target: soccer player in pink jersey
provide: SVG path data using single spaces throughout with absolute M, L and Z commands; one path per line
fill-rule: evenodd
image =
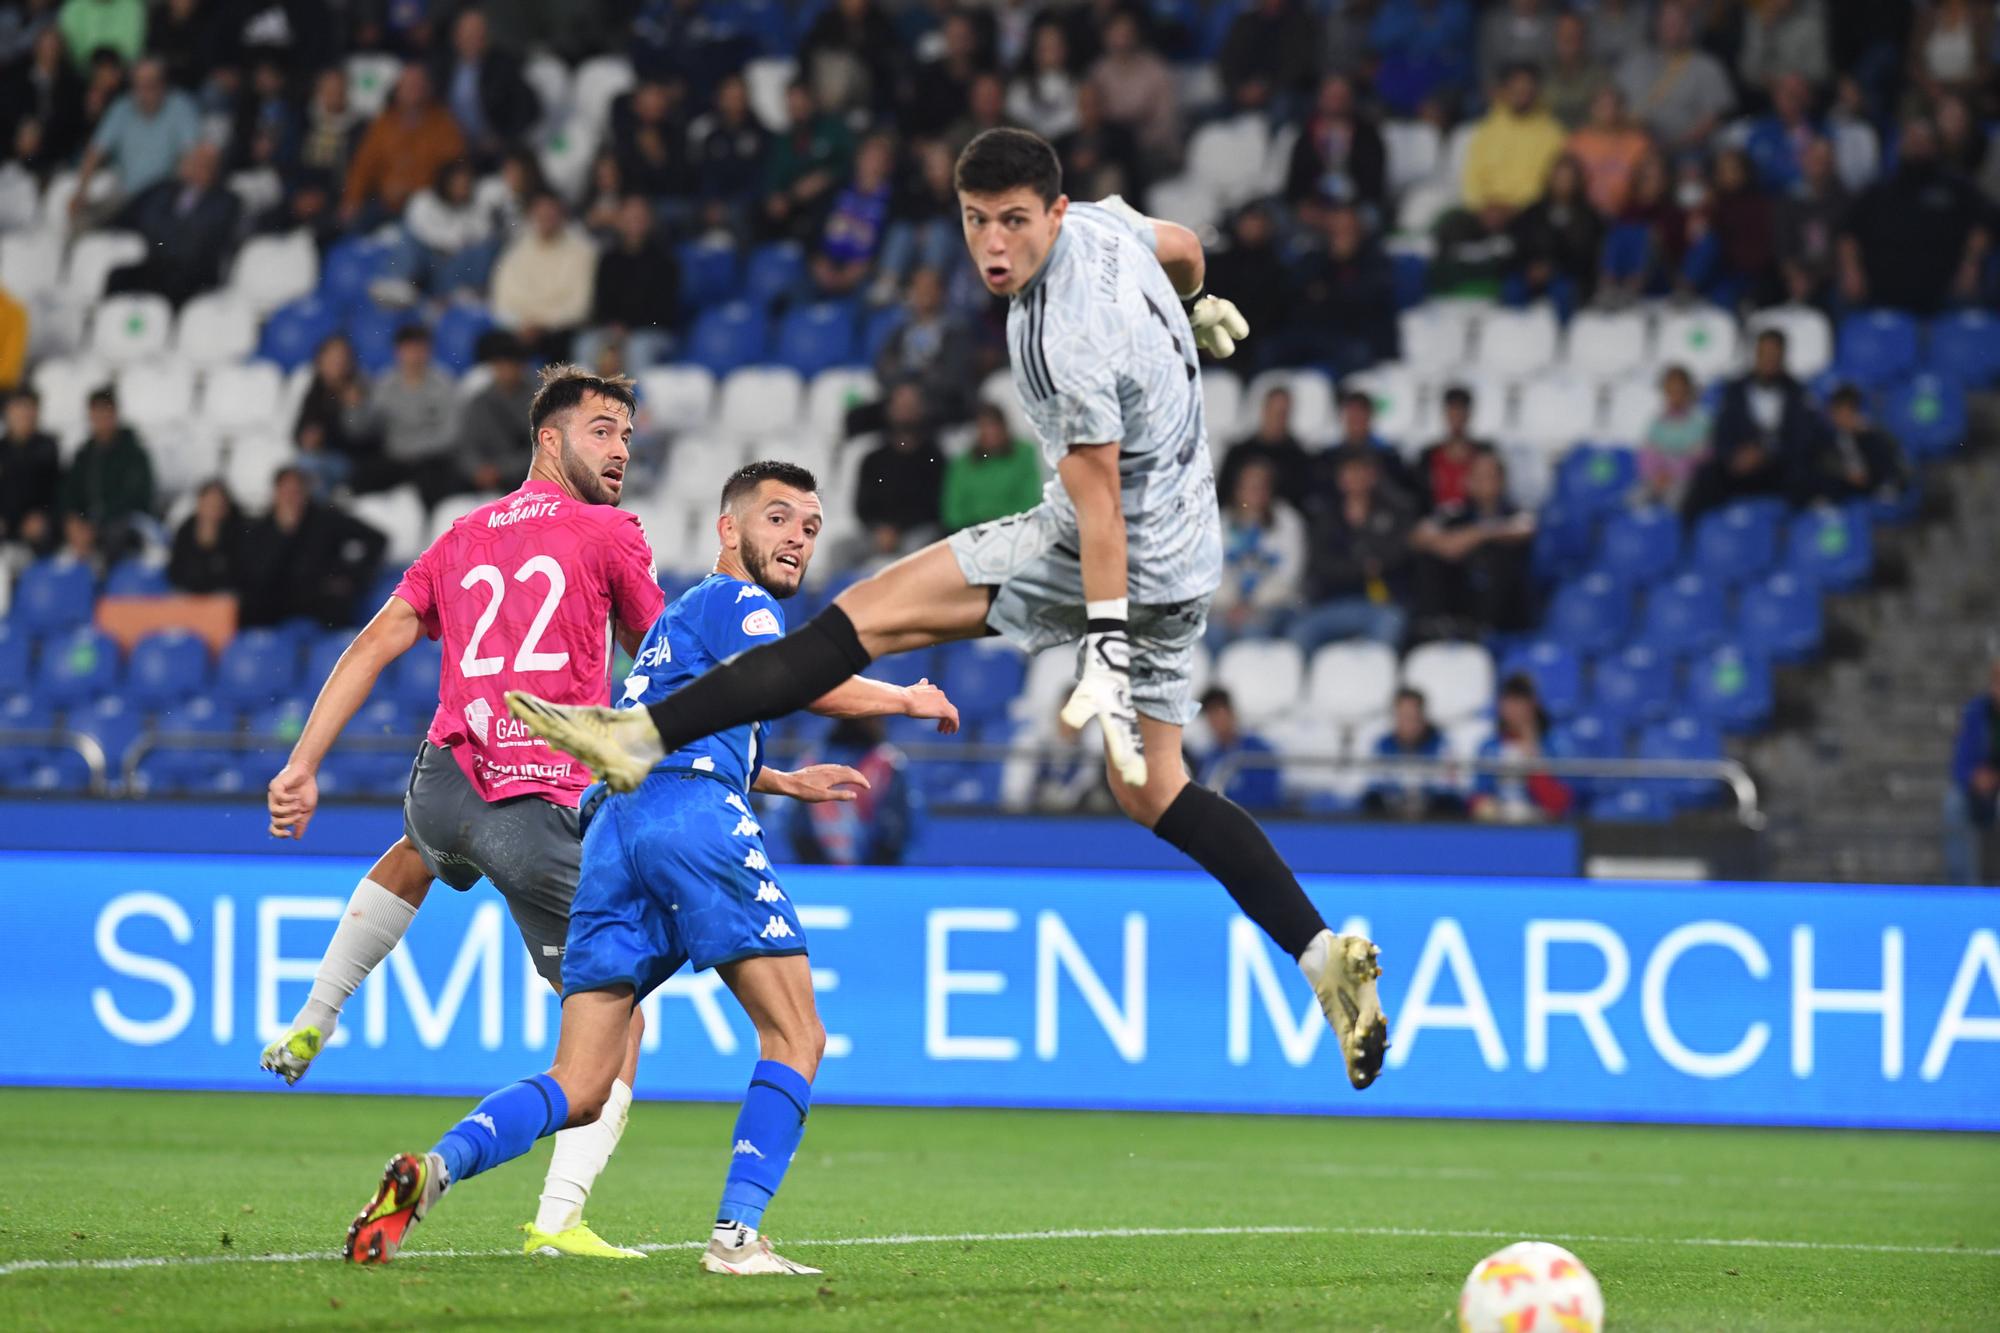
M 317 807 L 317 768 L 387 666 L 424 636 L 443 642 L 438 707 L 414 765 L 404 804 L 404 833 L 355 888 L 304 1005 L 287 1031 L 264 1050 L 261 1065 L 294 1084 L 332 1037 L 345 1001 L 403 936 L 435 878 L 464 891 L 484 875 L 501 891 L 539 973 L 560 992 L 560 968 L 580 863 L 579 801 L 590 780 L 585 768 L 536 737 L 507 713 L 504 691 L 527 687 L 570 703 L 603 703 L 608 697 L 607 622 L 628 651 L 635 649 L 664 607 L 649 546 L 637 518 L 618 509 L 635 405 L 629 382 L 559 365 L 546 372 L 529 414 L 533 451 L 528 477 L 516 492 L 463 515 L 423 553 L 332 670 L 285 767 L 268 785 L 271 834 L 301 839 Z M 642 1253 L 607 1244 L 582 1222 L 582 1208 L 624 1127 L 643 1025 L 635 1010 L 619 1078 L 600 1120 L 559 1135 L 537 1218 L 527 1227 L 526 1251 L 638 1258 Z M 797 774 L 769 773 L 759 789 L 809 800 L 852 799 L 850 768 L 820 765 Z

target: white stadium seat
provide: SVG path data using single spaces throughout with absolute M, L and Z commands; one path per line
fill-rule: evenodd
M 1486 712 L 1492 705 L 1495 692 L 1494 668 L 1491 656 L 1484 647 L 1469 643 L 1433 642 L 1413 649 L 1403 664 L 1402 683 L 1425 694 L 1427 710 L 1433 721 L 1445 727 Z
M 1367 393 L 1375 404 L 1375 429 L 1388 440 L 1417 444 L 1417 429 L 1422 418 L 1424 385 L 1412 366 L 1401 362 L 1386 362 L 1349 376 L 1343 383 L 1341 388 Z
M 146 294 L 125 294 L 102 299 L 91 314 L 90 344 L 93 354 L 111 365 L 123 365 L 164 356 L 168 346 L 173 320 L 172 309 L 163 297 Z
M 426 547 L 446 531 L 459 518 L 496 498 L 491 493 L 479 492 L 465 492 L 440 498 L 429 514 L 424 531 L 424 543 Z
M 992 372 L 980 383 L 979 396 L 981 402 L 998 406 L 1007 419 L 1010 431 L 1015 439 L 1034 440 L 1035 435 L 1014 386 L 1010 369 L 1003 367 Z
M 1244 431 L 1254 430 L 1266 395 L 1274 387 L 1286 387 L 1292 394 L 1290 423 L 1293 434 L 1309 449 L 1328 443 L 1338 436 L 1339 425 L 1332 383 L 1324 373 L 1315 369 L 1266 371 L 1255 378 L 1244 392 L 1242 407 Z
M 184 422 L 194 415 L 195 374 L 192 368 L 169 360 L 127 365 L 118 372 L 116 385 L 120 414 L 140 427 L 143 434 L 165 423 Z
M 1599 389 L 1596 381 L 1559 373 L 1541 377 L 1522 386 L 1519 397 L 1514 432 L 1523 439 L 1543 447 L 1566 447 L 1591 438 L 1597 429 Z
M 1825 314 L 1814 307 L 1798 305 L 1787 305 L 1760 310 L 1750 317 L 1748 331 L 1753 338 L 1767 329 L 1776 329 L 1786 336 L 1786 364 L 1790 375 L 1802 380 L 1812 380 L 1832 365 L 1834 350 L 1834 334 L 1832 326 Z
M 1289 715 L 1299 702 L 1304 676 L 1304 663 L 1296 646 L 1285 640 L 1241 640 L 1226 647 L 1215 664 L 1216 683 L 1227 689 L 1245 725 L 1254 728 Z
M 685 507 L 712 505 L 728 475 L 745 460 L 745 444 L 740 439 L 722 436 L 682 434 L 670 445 L 662 488 Z
M 0 232 L 29 228 L 36 222 L 40 198 L 40 188 L 34 176 L 16 164 L 10 164 L 12 169 L 0 170 Z
M 1482 368 L 1513 378 L 1525 378 L 1546 372 L 1556 362 L 1560 337 L 1560 325 L 1552 306 L 1545 303 L 1522 309 L 1497 309 L 1486 313 L 1480 322 L 1477 340 L 1477 361 Z
M 74 300 L 90 303 L 103 296 L 109 276 L 117 268 L 137 263 L 146 257 L 147 242 L 139 233 L 125 231 L 92 231 L 78 237 L 71 247 L 64 275 L 63 290 Z
M 55 292 L 59 287 L 63 241 L 62 232 L 50 229 L 14 231 L 0 234 L 0 285 L 25 302 Z
M 790 128 L 786 92 L 797 76 L 797 62 L 789 57 L 761 57 L 749 61 L 743 71 L 750 107 L 757 120 L 765 127 L 775 133 L 781 133 Z
M 1572 318 L 1567 331 L 1567 364 L 1571 370 L 1601 381 L 1618 379 L 1648 365 L 1649 339 L 1646 317 L 1637 310 L 1602 311 L 1582 310 Z
M 1506 493 L 1515 504 L 1524 510 L 1538 510 L 1547 499 L 1553 488 L 1555 464 L 1566 450 L 1536 443 L 1507 442 L 1497 446 L 1506 472 Z
M 388 540 L 385 558 L 391 564 L 408 563 L 424 550 L 428 520 L 423 502 L 414 485 L 403 485 L 387 491 L 353 497 L 348 503 L 349 510 L 357 518 L 382 532 Z
M 175 325 L 175 356 L 182 362 L 195 365 L 225 365 L 246 359 L 255 351 L 259 332 L 256 314 L 246 305 L 224 293 L 207 293 L 190 300 L 181 310 Z
M 253 237 L 242 246 L 235 261 L 230 287 L 240 300 L 261 316 L 313 291 L 318 281 L 318 255 L 309 232 L 301 229 L 285 235 Z
M 637 387 L 646 431 L 672 434 L 706 428 L 714 408 L 716 388 L 713 374 L 704 367 L 693 365 L 665 365 L 643 371 L 638 378 Z
M 240 504 L 247 509 L 256 510 L 269 506 L 275 473 L 295 460 L 296 452 L 289 439 L 264 432 L 231 437 L 226 450 L 223 474 L 225 482 Z
M 1047 649 L 1035 655 L 1029 662 L 1022 690 L 1009 707 L 1015 721 L 1030 727 L 1036 736 L 1045 736 L 1052 732 L 1056 713 L 1075 683 L 1078 652 L 1075 644 L 1064 644 Z
M 1314 716 L 1327 718 L 1345 727 L 1389 714 L 1397 681 L 1397 660 L 1393 650 L 1382 644 L 1362 639 L 1327 644 L 1316 652 L 1311 662 L 1306 692 L 1308 710 Z
M 1736 319 L 1728 312 L 1716 306 L 1694 305 L 1683 307 L 1670 307 L 1662 312 L 1656 332 L 1654 360 L 1663 368 L 1669 365 L 1682 365 L 1699 381 L 1709 380 L 1733 371 L 1738 363 L 1740 338 Z
M 808 431 L 829 447 L 845 436 L 845 416 L 851 407 L 874 401 L 881 396 L 880 386 L 872 371 L 850 367 L 835 367 L 821 372 L 813 379 L 806 396 L 804 415 Z
M 733 371 L 723 382 L 716 414 L 718 428 L 739 436 L 763 435 L 795 428 L 801 413 L 804 386 L 797 372 L 786 367 L 754 366 Z
M 365 53 L 349 56 L 346 63 L 349 103 L 363 118 L 373 118 L 386 106 L 401 70 L 401 61 L 395 56 L 382 53 Z
M 1515 386 L 1508 378 L 1480 366 L 1464 365 L 1439 378 L 1422 400 L 1418 426 L 1412 438 L 1413 445 L 1419 449 L 1442 433 L 1443 394 L 1452 387 L 1463 387 L 1473 395 L 1471 430 L 1475 436 L 1490 438 L 1507 434 L 1512 427 Z
M 570 67 L 559 58 L 545 51 L 537 51 L 526 58 L 522 68 L 523 77 L 534 90 L 541 105 L 540 123 L 544 126 L 559 124 L 569 109 L 572 82 Z
M 275 433 L 289 433 L 293 422 L 280 411 L 284 378 L 276 365 L 267 361 L 251 361 L 213 367 L 203 377 L 199 417 L 208 424 L 228 432 L 261 431 Z
M 1398 317 L 1404 360 L 1426 373 L 1457 373 L 1467 365 L 1475 332 L 1493 308 L 1489 303 L 1455 299 L 1426 302 L 1403 312 Z
M 1619 381 L 1608 388 L 1602 436 L 1610 442 L 1630 446 L 1637 446 L 1662 408 L 1662 395 L 1654 378 L 1634 378 Z
M 592 122 L 579 111 L 572 111 L 554 124 L 543 138 L 537 156 L 544 177 L 551 188 L 566 197 L 575 198 L 583 193 L 604 131 L 602 125 Z
M 1150 187 L 1147 196 L 1149 214 L 1198 230 L 1217 224 L 1225 204 L 1212 185 L 1191 175 L 1184 174 L 1163 180 Z
M 1204 404 L 1204 418 L 1213 450 L 1218 458 L 1234 442 L 1244 411 L 1244 392 L 1241 379 L 1234 371 L 1217 366 L 1203 367 L 1200 378 Z
M 586 60 L 577 67 L 570 91 L 575 109 L 594 130 L 601 131 L 608 121 L 610 103 L 636 85 L 636 78 L 631 61 L 622 55 L 603 55 Z
M 1437 171 L 1443 147 L 1442 135 L 1435 125 L 1423 120 L 1389 120 L 1380 127 L 1386 161 L 1386 185 L 1391 196 L 1400 195 L 1405 189 L 1429 178 Z
M 1212 122 L 1196 130 L 1187 143 L 1186 174 L 1207 186 L 1222 205 L 1232 207 L 1256 195 L 1269 139 L 1267 124 L 1262 116 L 1245 115 L 1222 121 Z
M 1453 758 L 1468 760 L 1477 758 L 1479 749 L 1493 736 L 1496 728 L 1492 718 L 1484 716 L 1475 716 L 1462 719 L 1445 728 L 1446 753 Z
M 159 488 L 169 494 L 184 494 L 222 473 L 225 442 L 221 435 L 197 422 L 178 422 L 144 436 Z
M 51 358 L 40 363 L 33 372 L 32 381 L 41 398 L 41 416 L 44 428 L 61 437 L 82 428 L 87 418 L 87 397 L 92 391 L 111 382 L 112 369 L 96 358 L 82 356 L 69 358 Z

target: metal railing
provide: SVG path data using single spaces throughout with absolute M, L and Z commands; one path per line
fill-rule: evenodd
M 0 747 L 65 749 L 77 754 L 83 759 L 90 776 L 89 793 L 101 796 L 114 794 L 110 785 L 108 758 L 98 740 L 87 733 L 64 728 L 32 729 L 0 729 Z

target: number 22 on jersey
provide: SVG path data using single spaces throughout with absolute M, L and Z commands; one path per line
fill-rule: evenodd
M 548 554 L 538 554 L 525 561 L 513 574 L 513 582 L 524 585 L 537 578 L 546 580 L 546 587 L 540 607 L 514 657 L 511 669 L 518 674 L 560 670 L 568 664 L 569 652 L 543 652 L 538 647 L 568 587 L 562 566 Z M 458 663 L 463 676 L 473 678 L 500 673 L 506 660 L 504 655 L 479 656 L 481 645 L 497 616 L 509 589 L 500 569 L 492 564 L 480 564 L 468 570 L 458 585 L 465 591 L 483 585 L 489 596 Z

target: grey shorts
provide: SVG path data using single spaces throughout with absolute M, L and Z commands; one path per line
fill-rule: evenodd
M 458 890 L 470 889 L 482 876 L 490 880 L 502 894 L 538 972 L 558 989 L 571 905 L 579 878 L 581 851 L 578 811 L 531 795 L 488 803 L 464 775 L 451 751 L 425 742 L 418 752 L 404 802 L 404 829 L 432 875 Z
M 1072 537 L 1045 505 L 1022 513 L 964 529 L 947 539 L 963 575 L 972 586 L 996 589 L 986 624 L 1031 655 L 1063 643 L 1077 642 L 1080 668 L 1086 613 L 1079 556 Z M 1158 721 L 1186 727 L 1199 711 L 1192 687 L 1196 648 L 1203 638 L 1210 598 L 1164 605 L 1132 605 L 1129 612 L 1132 694 L 1136 711 Z

